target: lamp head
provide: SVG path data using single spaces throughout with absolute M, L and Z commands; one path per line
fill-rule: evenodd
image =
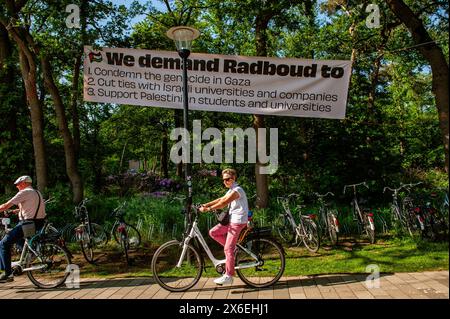
M 166 33 L 167 36 L 175 42 L 178 52 L 183 52 L 190 51 L 193 40 L 197 38 L 200 34 L 199 31 L 193 28 L 185 26 L 177 26 L 169 29 Z

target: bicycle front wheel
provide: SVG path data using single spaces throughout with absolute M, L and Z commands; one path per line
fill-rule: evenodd
M 29 251 L 28 254 L 29 257 L 26 268 L 30 268 L 33 269 L 27 272 L 28 277 L 34 285 L 40 288 L 44 288 L 48 289 L 57 287 L 64 283 L 70 273 L 70 269 L 71 261 L 68 252 L 60 246 L 52 243 L 41 243 L 36 246 L 37 257 L 33 252 Z
M 273 225 L 274 229 L 276 233 L 279 237 L 284 243 L 292 243 L 295 238 L 295 234 L 292 226 L 289 220 L 282 214 L 281 214 L 274 220 Z
M 365 223 L 364 228 L 365 226 L 365 231 L 368 236 L 370 243 L 373 244 L 375 243 L 375 226 L 372 218 L 367 215 L 365 217 Z
M 108 234 L 105 230 L 101 225 L 95 223 L 91 223 L 91 237 L 93 238 L 94 244 L 97 247 L 106 245 L 109 240 L 109 238 Z
M 330 239 L 331 243 L 333 246 L 337 244 L 338 240 L 338 232 L 337 219 L 336 215 L 330 212 L 330 213 L 327 214 L 327 220 L 328 232 Z
M 172 240 L 159 247 L 153 256 L 151 266 L 153 276 L 157 283 L 164 289 L 174 292 L 180 292 L 185 291 L 193 287 L 199 280 L 201 276 L 203 268 L 203 261 L 198 251 L 193 247 L 187 244 L 187 250 L 179 268 L 177 265 L 181 257 L 183 249 L 183 244 L 176 240 Z
M 80 226 L 76 228 L 76 237 L 80 245 L 83 255 L 88 262 L 92 264 L 96 263 L 95 262 L 94 257 L 94 247 L 95 247 L 93 238 L 89 235 L 88 229 L 86 225 L 80 225 Z
M 320 246 L 320 240 L 318 232 L 317 226 L 314 221 L 308 218 L 303 218 L 303 227 L 304 233 L 302 237 L 304 243 L 306 248 L 310 251 L 315 253 L 316 252 L 317 252 Z
M 282 246 L 274 240 L 267 238 L 253 238 L 241 245 L 253 253 L 257 258 L 257 260 L 244 250 L 238 246 L 239 248 L 236 255 L 235 265 L 237 274 L 243 282 L 252 287 L 261 288 L 270 286 L 276 283 L 281 277 L 285 268 L 285 258 Z M 258 265 L 252 267 L 256 262 Z

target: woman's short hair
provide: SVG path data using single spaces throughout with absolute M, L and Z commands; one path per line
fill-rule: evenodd
M 229 168 L 222 171 L 222 176 L 226 174 L 231 175 L 233 177 L 235 178 L 233 179 L 237 179 L 237 174 L 236 170 Z

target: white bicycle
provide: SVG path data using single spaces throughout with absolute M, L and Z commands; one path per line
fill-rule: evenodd
M 40 288 L 48 289 L 57 287 L 64 283 L 70 274 L 70 269 L 71 261 L 70 254 L 66 249 L 64 244 L 61 240 L 61 235 L 56 228 L 46 221 L 42 229 L 32 236 L 25 238 L 25 242 L 18 261 L 13 261 L 11 264 L 12 272 L 16 277 L 26 272 L 28 277 L 33 284 Z M 2 222 L 7 232 L 11 229 L 9 228 L 10 218 L 3 218 Z
M 205 262 L 199 246 L 201 246 L 219 274 L 224 274 L 226 259 L 216 259 L 212 253 L 198 227 L 198 206 L 193 206 L 187 215 L 188 225 L 184 237 L 181 241 L 172 240 L 161 245 L 153 256 L 151 266 L 154 279 L 164 289 L 175 292 L 185 291 L 193 287 L 199 280 L 205 267 Z M 242 230 L 236 249 L 235 268 L 238 275 L 245 284 L 257 288 L 267 287 L 277 282 L 283 274 L 285 267 L 285 258 L 284 251 L 281 245 L 270 237 L 271 228 L 247 228 Z

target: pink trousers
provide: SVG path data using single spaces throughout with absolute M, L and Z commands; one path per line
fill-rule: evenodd
M 226 259 L 226 274 L 232 277 L 235 273 L 234 266 L 235 268 L 235 257 L 234 252 L 239 235 L 242 229 L 246 228 L 246 224 L 240 224 L 230 223 L 226 226 L 218 224 L 212 228 L 209 232 L 210 236 L 224 247 L 224 251 Z

